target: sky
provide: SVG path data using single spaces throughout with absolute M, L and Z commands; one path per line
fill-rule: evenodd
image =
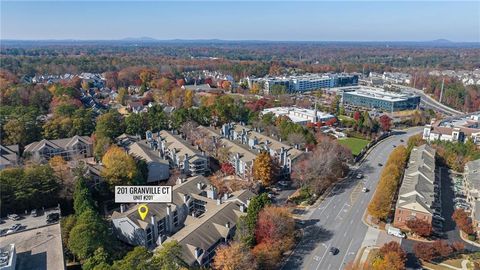
M 105 40 L 120 39 L 131 37 L 150 37 L 163 40 L 176 39 L 270 40 L 293 41 L 425 41 L 443 39 L 459 42 L 480 42 L 480 1 L 459 2 L 409 1 L 396 2 L 392 1 L 357 1 L 353 2 L 339 1 L 334 2 L 318 1 L 303 2 L 297 1 L 262 1 L 215 1 L 211 2 L 195 1 L 179 1 L 169 2 L 163 1 L 135 2 L 123 1 L 119 2 L 109 1 L 105 2 L 87 1 L 76 2 L 12 1 L 0 1 L 0 38 L 30 40 L 55 39 Z

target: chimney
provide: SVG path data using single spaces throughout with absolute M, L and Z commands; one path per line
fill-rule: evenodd
M 197 183 L 197 188 L 200 190 L 202 190 L 203 186 L 204 185 L 200 182 Z
M 125 205 L 124 204 L 120 204 L 120 211 L 121 213 L 125 212 Z
M 188 195 L 187 194 L 183 194 L 183 199 L 184 203 L 187 203 L 188 199 Z
M 244 213 L 245 211 L 246 213 L 246 206 L 244 204 L 240 204 L 240 211 Z
M 215 201 L 217 201 L 217 205 L 221 205 L 222 203 L 222 198 L 219 198 Z
M 227 221 L 225 225 L 226 228 L 230 229 L 231 225 L 230 222 Z
M 152 226 L 156 226 L 156 216 L 155 215 L 151 215 L 151 217 L 150 221 Z
M 223 199 L 224 201 L 228 200 L 229 196 L 229 194 L 227 191 L 225 194 L 224 192 Z
M 247 207 L 248 207 L 251 201 L 250 199 L 247 199 Z
M 171 205 L 167 205 L 167 215 L 170 216 L 172 211 L 171 210 Z

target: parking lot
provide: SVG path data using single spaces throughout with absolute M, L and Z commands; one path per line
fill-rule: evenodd
M 21 218 L 18 220 L 11 220 L 6 217 L 1 219 L 0 230 L 0 235 L 5 235 L 10 228 L 16 224 L 20 224 L 20 229 L 16 232 L 19 232 L 28 229 L 32 229 L 44 226 L 49 224 L 47 221 L 47 215 L 55 213 L 60 213 L 59 208 L 52 208 L 54 209 L 41 210 L 38 212 L 38 216 L 34 217 L 30 213 L 22 215 L 17 215 Z M 55 221 L 51 223 L 56 223 Z
M 0 237 L 0 241 L 4 247 L 5 246 L 13 243 L 15 246 L 17 256 L 16 267 L 17 270 L 36 270 L 65 269 L 62 245 L 60 224 L 58 223 L 36 229 L 25 231 L 21 231 L 17 233 Z M 43 220 L 45 218 L 39 218 Z

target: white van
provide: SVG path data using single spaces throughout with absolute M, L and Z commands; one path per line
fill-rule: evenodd
M 387 232 L 390 236 L 391 235 L 402 238 L 406 238 L 405 232 L 404 234 L 401 230 L 390 225 L 391 226 L 388 226 Z

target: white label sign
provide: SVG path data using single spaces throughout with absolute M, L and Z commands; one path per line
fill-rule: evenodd
M 115 186 L 115 202 L 118 203 L 172 203 L 172 186 Z

